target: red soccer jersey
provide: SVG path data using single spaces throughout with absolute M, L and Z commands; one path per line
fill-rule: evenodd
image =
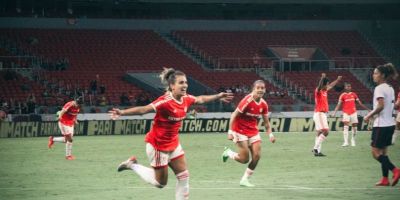
M 181 126 L 183 120 L 186 116 L 186 114 L 190 106 L 195 103 L 196 99 L 193 95 L 187 95 L 183 96 L 181 102 L 180 102 L 173 98 L 171 93 L 169 91 L 168 93 L 160 97 L 156 100 L 151 103 L 151 104 L 156 112 L 151 130 L 146 135 L 145 141 L 153 145 L 154 148 L 160 151 L 174 151 L 179 144 L 178 132 Z
M 358 100 L 358 97 L 356 93 L 352 92 L 346 93 L 347 92 L 343 93 L 342 93 L 339 100 L 340 101 L 342 102 L 342 108 L 343 112 L 349 115 L 350 115 L 356 112 L 356 106 L 355 101 Z
M 328 94 L 327 90 L 320 90 L 319 92 L 317 88 L 314 93 L 315 101 L 315 112 L 327 112 L 329 111 L 328 102 Z
M 240 102 L 237 108 L 237 110 L 241 113 L 235 118 L 233 123 L 232 126 L 232 130 L 238 133 L 245 135 L 249 137 L 252 137 L 258 134 L 259 130 L 258 129 L 258 123 L 257 119 L 262 115 L 267 115 L 268 113 L 268 106 L 267 102 L 263 99 L 261 98 L 259 102 L 256 102 L 251 94 L 250 94 L 246 96 L 240 101 Z
M 63 110 L 65 110 L 65 113 L 62 115 L 60 120 L 59 121 L 63 124 L 67 126 L 73 126 L 76 120 L 78 114 L 80 110 L 81 109 L 77 106 L 74 106 L 73 103 L 73 101 L 69 101 L 71 102 L 68 102 L 64 105 Z

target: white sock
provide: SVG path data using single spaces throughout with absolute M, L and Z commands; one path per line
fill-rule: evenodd
M 394 144 L 396 140 L 396 139 L 399 135 L 400 134 L 400 130 L 395 130 L 394 134 L 392 136 L 392 144 Z
M 55 142 L 60 142 L 64 143 L 65 142 L 65 138 L 63 137 L 54 137 L 53 140 Z
M 317 142 L 318 144 L 318 136 L 315 137 L 315 142 L 314 149 L 318 149 Z
M 245 170 L 243 177 L 242 175 L 242 180 L 249 179 L 254 172 L 255 171 L 248 168 Z
M 345 125 L 343 128 L 343 133 L 344 143 L 347 144 L 348 144 L 349 129 L 349 128 L 350 127 Z
M 188 170 L 186 170 L 178 174 L 176 174 L 177 179 L 176 190 L 176 200 L 188 200 L 189 198 L 189 174 Z
M 326 137 L 321 133 L 318 137 L 317 141 L 316 139 L 316 145 L 315 143 L 314 149 L 317 149 L 319 153 L 320 151 L 321 153 L 321 149 L 322 143 L 325 139 Z
M 146 182 L 154 186 L 161 188 L 164 186 L 162 184 L 161 186 L 155 178 L 155 174 L 154 169 L 149 168 L 139 164 L 132 164 L 131 169 L 137 174 Z
M 237 159 L 238 153 L 235 152 L 229 149 L 228 148 L 228 152 L 227 153 L 229 157 L 230 158 L 234 160 L 235 160 L 236 157 Z
M 72 142 L 68 142 L 67 140 L 66 145 L 66 156 L 70 156 L 72 152 Z
M 354 140 L 354 142 L 357 134 L 357 127 L 352 127 L 352 140 Z

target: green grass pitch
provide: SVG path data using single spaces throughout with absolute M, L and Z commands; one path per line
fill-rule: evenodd
M 246 167 L 229 159 L 227 163 L 222 163 L 221 154 L 224 146 L 236 147 L 226 139 L 226 134 L 181 134 L 181 143 L 186 153 L 190 175 L 190 200 L 225 200 L 304 199 L 310 200 L 331 199 L 363 199 L 396 200 L 400 199 L 400 186 L 392 187 L 375 187 L 374 183 L 380 179 L 380 165 L 371 157 L 369 144 L 370 132 L 359 133 L 356 147 L 341 148 L 342 138 L 341 131 L 330 135 L 323 145 L 323 152 L 329 156 L 321 158 L 312 156 L 311 151 L 314 141 L 314 133 L 275 133 L 278 142 L 271 144 L 265 136 L 262 146 L 262 158 L 251 180 L 257 186 L 253 188 L 244 188 L 239 186 L 239 181 Z M 137 156 L 140 163 L 149 166 L 145 153 L 144 134 L 133 136 L 100 136 L 74 137 L 73 153 L 77 159 L 73 161 L 68 161 L 64 159 L 65 144 L 56 143 L 53 149 L 47 149 L 47 138 L 28 138 L 0 139 L 0 199 L 38 199 L 42 200 L 53 199 L 78 200 L 82 199 L 111 200 L 129 199 L 158 200 L 174 200 L 175 178 L 171 170 L 167 187 L 163 189 L 154 188 L 140 180 L 138 176 L 131 171 L 125 171 L 117 173 L 116 169 L 118 164 L 133 154 Z M 389 148 L 391 160 L 400 167 L 400 140 L 397 144 Z

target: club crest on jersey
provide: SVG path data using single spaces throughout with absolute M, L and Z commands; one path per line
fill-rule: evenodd
M 259 112 L 262 113 L 263 109 L 261 108 L 260 107 Z

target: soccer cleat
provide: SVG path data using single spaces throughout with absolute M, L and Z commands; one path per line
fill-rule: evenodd
M 344 143 L 343 142 L 342 147 L 346 147 L 350 145 L 348 143 Z
M 240 182 L 240 186 L 249 187 L 254 187 L 255 185 L 250 183 L 248 179 L 242 179 Z
M 53 136 L 50 136 L 48 139 L 48 148 L 51 149 L 54 143 L 53 138 Z
M 226 162 L 229 157 L 228 155 L 228 151 L 229 151 L 231 150 L 227 147 L 224 147 L 224 150 L 222 154 L 222 158 L 223 162 Z
M 75 160 L 75 157 L 72 155 L 67 156 L 65 157 L 67 161 L 68 160 Z
M 354 139 L 352 139 L 351 142 L 351 146 L 354 147 L 356 146 L 356 144 Z
M 393 168 L 393 175 L 392 182 L 392 186 L 395 186 L 398 182 L 400 178 L 400 170 L 399 168 L 395 168 L 394 170 Z
M 378 186 L 389 186 L 390 184 L 390 183 L 387 177 L 382 177 L 382 179 L 374 185 Z
M 314 156 L 319 157 L 325 157 L 326 155 L 320 152 L 316 154 L 314 154 Z
M 128 160 L 127 160 L 120 163 L 117 170 L 119 172 L 124 170 L 131 169 L 132 164 L 136 164 L 137 162 L 137 160 L 135 156 L 130 157 Z

